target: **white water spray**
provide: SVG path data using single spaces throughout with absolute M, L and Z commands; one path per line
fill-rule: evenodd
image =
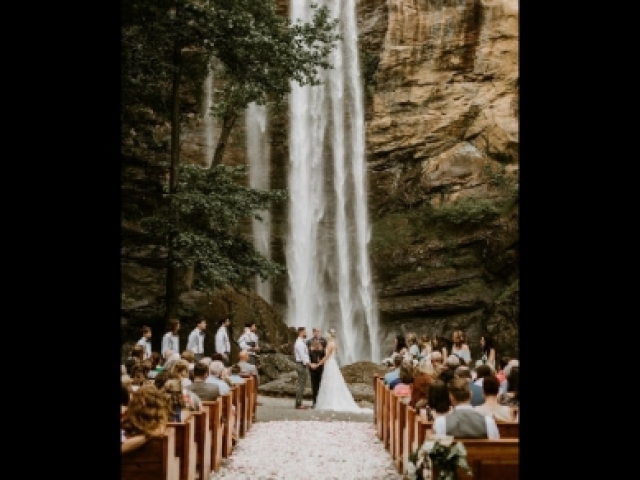
M 270 186 L 269 178 L 270 170 L 270 152 L 267 134 L 267 111 L 266 106 L 250 103 L 246 112 L 247 155 L 249 164 L 249 173 L 250 187 L 254 189 L 268 190 Z M 271 231 L 271 216 L 269 210 L 259 211 L 262 221 L 256 219 L 252 220 L 254 248 L 267 258 L 271 259 L 270 239 Z M 271 303 L 271 284 L 269 280 L 263 282 L 257 274 L 255 281 L 256 292 L 269 303 Z
M 289 282 L 287 322 L 290 326 L 327 329 L 333 327 L 339 331 L 339 360 L 342 365 L 362 360 L 380 361 L 378 317 L 368 251 L 369 234 L 365 154 L 363 94 L 358 55 L 356 9 L 355 0 L 324 0 L 326 4 L 340 21 L 339 28 L 343 38 L 330 58 L 334 68 L 323 73 L 323 85 L 315 87 L 301 87 L 293 82 L 290 103 L 289 235 L 287 241 L 286 253 Z M 291 0 L 290 15 L 292 19 L 310 20 L 313 12 L 310 0 Z

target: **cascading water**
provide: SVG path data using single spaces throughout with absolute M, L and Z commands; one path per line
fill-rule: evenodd
M 203 116 L 203 125 L 205 141 L 205 146 L 204 150 L 205 154 L 205 163 L 206 168 L 210 167 L 212 162 L 215 149 L 215 118 L 211 113 L 211 108 L 213 107 L 214 77 L 214 62 L 212 58 L 210 65 L 209 72 L 204 83 Z
M 356 0 L 324 0 L 326 4 L 340 21 L 339 28 L 343 38 L 331 58 L 333 69 L 323 72 L 323 86 L 301 87 L 293 81 L 290 102 L 289 233 L 286 248 L 286 256 L 289 279 L 287 322 L 289 326 L 327 329 L 333 327 L 338 331 L 340 346 L 338 360 L 342 365 L 362 360 L 380 361 L 377 309 L 368 252 L 370 229 L 368 222 L 363 97 L 357 43 Z M 309 21 L 313 13 L 310 0 L 290 0 L 290 18 Z
M 252 103 L 248 107 L 246 113 L 247 154 L 249 165 L 249 179 L 251 188 L 262 190 L 269 190 L 270 156 L 269 144 L 267 136 L 267 110 L 265 106 Z M 270 244 L 271 226 L 271 216 L 269 210 L 259 211 L 262 221 L 256 219 L 252 220 L 254 248 L 268 259 L 271 258 Z M 263 282 L 260 277 L 256 276 L 255 283 L 256 293 L 271 304 L 271 284 L 268 280 Z

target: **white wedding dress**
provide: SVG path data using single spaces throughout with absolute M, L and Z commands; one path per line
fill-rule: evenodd
M 315 405 L 315 410 L 328 410 L 341 412 L 364 413 L 373 413 L 372 409 L 359 407 L 354 400 L 336 361 L 334 349 L 325 363 L 318 393 Z

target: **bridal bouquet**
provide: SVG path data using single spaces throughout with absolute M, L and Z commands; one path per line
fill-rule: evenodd
M 407 468 L 409 480 L 457 480 L 456 468 L 461 467 L 465 469 L 469 475 L 473 475 L 466 461 L 466 451 L 463 444 L 460 442 L 453 443 L 453 437 L 447 437 L 445 438 L 432 438 L 425 441 L 421 447 L 410 455 Z M 439 479 L 433 479 L 433 466 L 438 467 L 439 473 Z

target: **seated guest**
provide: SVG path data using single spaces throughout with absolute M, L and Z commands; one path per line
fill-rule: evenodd
M 177 375 L 181 378 L 181 380 L 183 387 L 187 387 L 192 383 L 189 377 L 189 364 L 186 360 L 180 359 L 182 360 L 177 361 L 170 372 Z
M 172 353 L 167 359 L 164 365 L 163 366 L 163 370 L 169 371 L 173 369 L 173 368 L 177 363 L 177 362 L 181 360 L 180 355 L 177 353 Z
M 170 409 L 172 413 L 171 421 L 178 422 L 186 420 L 188 417 L 185 412 L 194 411 L 200 411 L 201 407 L 200 398 L 193 392 L 183 387 L 181 381 L 180 377 L 175 376 L 167 380 L 161 390 L 168 395 Z
M 154 386 L 165 393 L 174 393 L 172 392 L 168 392 L 168 388 L 165 384 L 171 380 L 177 380 L 181 383 L 182 378 L 176 374 L 165 370 L 157 374 L 154 380 Z M 183 387 L 182 388 L 183 404 L 185 404 L 185 409 L 189 410 L 200 411 L 201 409 L 200 399 L 197 394 Z
M 513 407 L 519 407 L 519 367 L 511 365 L 511 369 L 507 369 L 507 391 L 499 393 L 496 400 L 498 404 Z
M 454 374 L 456 378 L 463 378 L 469 382 L 470 390 L 472 394 L 470 402 L 473 407 L 481 405 L 484 403 L 484 395 L 481 387 L 473 383 L 471 372 L 468 366 L 460 366 L 455 370 Z
M 474 384 L 480 387 L 483 385 L 483 380 L 485 377 L 493 375 L 492 371 L 490 366 L 486 364 L 479 364 L 476 369 L 476 376 Z
M 194 366 L 194 378 L 193 383 L 186 388 L 198 395 L 201 400 L 208 401 L 215 401 L 220 394 L 220 388 L 215 384 L 206 382 L 206 380 L 209 375 L 209 367 L 201 361 Z
M 494 420 L 507 421 L 511 421 L 511 407 L 504 405 L 500 405 L 497 401 L 497 397 L 499 390 L 499 381 L 496 376 L 490 375 L 485 377 L 482 385 L 485 401 L 482 405 L 476 406 L 475 410 L 483 414 L 493 416 Z
M 223 362 L 218 360 L 214 360 L 211 364 L 209 368 L 209 375 L 205 381 L 207 383 L 211 383 L 217 385 L 221 394 L 225 394 L 230 392 L 230 388 L 227 382 L 226 382 L 221 378 L 225 372 L 225 368 Z
M 499 365 L 498 370 L 496 374 L 496 376 L 500 382 L 501 386 L 503 384 L 502 383 L 506 381 L 506 377 L 504 373 L 504 370 L 509 363 L 512 357 L 504 356 L 500 358 L 498 363 Z
M 516 359 L 510 359 L 503 371 L 505 378 L 504 382 L 501 382 L 500 389 L 500 393 L 505 393 L 508 389 L 508 381 L 509 373 L 514 366 L 519 368 L 519 361 Z
M 391 382 L 399 377 L 400 369 L 403 362 L 403 356 L 397 356 L 393 358 L 393 362 L 394 368 L 389 372 L 385 374 L 384 381 L 384 385 L 390 385 Z
M 239 365 L 235 364 L 230 367 L 230 373 L 229 377 L 228 377 L 232 385 L 245 384 L 246 384 L 246 380 L 241 377 L 240 374 L 242 371 L 241 367 Z
M 429 357 L 429 358 L 434 368 L 434 370 L 437 370 L 439 366 L 443 366 L 443 359 L 441 351 L 433 350 L 432 351 Z
M 158 372 L 162 369 L 162 357 L 159 352 L 153 351 L 149 360 L 150 366 L 150 370 L 148 373 L 148 378 L 153 379 Z
M 134 365 L 142 363 L 145 351 L 144 346 L 140 345 L 135 345 L 132 349 L 129 356 L 125 362 L 125 366 L 127 370 L 127 374 L 131 376 L 131 371 Z
M 409 403 L 411 398 L 413 380 L 414 376 L 412 362 L 405 362 L 401 365 L 400 370 L 399 377 L 391 382 L 389 386 L 392 391 L 398 396 L 399 396 L 404 403 Z
M 194 353 L 190 350 L 186 350 L 182 352 L 181 359 L 185 360 L 188 364 L 188 369 L 192 371 L 195 365 L 195 357 Z
M 439 376 L 447 385 L 450 380 L 454 378 L 455 374 L 455 370 L 460 366 L 460 360 L 457 356 L 452 354 L 447 357 L 445 365 L 446 369 L 441 372 Z
M 209 367 L 212 361 L 213 361 L 212 357 L 203 357 L 199 362 Z M 195 370 L 195 367 L 194 368 Z
M 149 365 L 146 361 L 144 361 L 138 364 L 137 364 L 132 367 L 130 377 L 131 375 L 132 387 L 135 392 L 140 386 L 146 383 L 148 379 Z
M 435 419 L 433 425 L 433 430 L 435 434 L 442 435 L 450 435 L 457 439 L 472 438 L 478 438 L 499 439 L 500 437 L 498 429 L 494 419 L 490 416 L 486 416 L 476 411 L 470 404 L 471 397 L 470 382 L 465 378 L 454 378 L 447 386 L 451 402 L 454 408 L 452 412 L 447 415 L 441 416 Z
M 447 386 L 441 379 L 434 379 L 429 388 L 427 408 L 427 420 L 432 421 L 441 416 L 447 415 L 452 411 L 452 407 Z
M 255 365 L 251 364 L 249 361 L 249 353 L 246 351 L 240 351 L 238 355 L 238 360 L 237 364 L 241 369 L 242 372 L 250 373 L 254 376 L 258 386 L 260 383 L 259 374 L 257 369 Z
M 130 400 L 131 394 L 129 390 L 126 386 L 122 385 L 121 386 L 121 420 L 123 419 L 124 415 L 125 414 Z
M 426 358 L 421 360 L 415 370 L 415 375 L 413 380 L 413 384 L 411 398 L 409 405 L 417 409 L 424 408 L 428 402 L 428 398 L 429 386 L 433 380 L 434 369 L 429 359 Z
M 170 410 L 168 401 L 165 395 L 152 385 L 146 385 L 141 387 L 138 391 L 131 395 L 122 423 L 123 437 L 121 444 L 121 453 L 126 453 L 139 447 L 145 443 L 149 439 L 163 435 L 167 424 L 170 420 Z

